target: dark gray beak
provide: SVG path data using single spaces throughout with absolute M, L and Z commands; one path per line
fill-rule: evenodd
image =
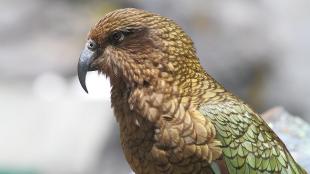
M 91 40 L 88 40 L 88 41 L 85 46 L 85 47 L 80 56 L 78 64 L 78 75 L 79 81 L 82 87 L 87 94 L 88 92 L 85 82 L 87 73 L 89 71 L 96 70 L 91 68 L 91 64 L 96 57 L 98 56 L 97 51 L 97 46 L 95 42 Z

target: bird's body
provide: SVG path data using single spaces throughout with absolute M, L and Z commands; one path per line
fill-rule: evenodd
M 90 69 L 98 70 L 109 77 L 112 85 L 111 100 L 120 129 L 121 142 L 126 159 L 136 174 L 176 174 L 232 173 L 306 173 L 293 159 L 283 143 L 261 118 L 248 106 L 237 97 L 226 90 L 203 70 L 200 64 L 191 40 L 180 27 L 170 20 L 155 14 L 135 9 L 121 9 L 108 14 L 90 31 L 88 43 L 80 58 L 79 69 L 79 75 L 82 86 L 86 89 L 85 82 L 86 71 Z

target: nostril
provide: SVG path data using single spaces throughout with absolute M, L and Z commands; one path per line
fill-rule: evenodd
M 91 50 L 95 50 L 97 48 L 97 44 L 92 40 L 89 40 L 87 44 L 87 47 Z

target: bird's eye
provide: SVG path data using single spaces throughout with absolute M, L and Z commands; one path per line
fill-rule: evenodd
M 119 43 L 124 40 L 125 35 L 124 34 L 123 32 L 119 31 L 120 32 L 116 32 L 111 35 L 110 39 L 113 44 L 115 44 Z

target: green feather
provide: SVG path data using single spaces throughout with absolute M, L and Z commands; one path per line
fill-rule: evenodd
M 290 173 L 302 174 L 306 173 L 294 160 L 284 146 L 277 136 L 260 117 L 256 114 L 248 107 L 242 103 L 236 104 L 236 101 L 232 102 L 227 102 L 225 103 L 209 104 L 207 103 L 201 106 L 199 110 L 205 116 L 209 118 L 214 125 L 217 131 L 216 138 L 221 141 L 223 146 L 222 150 L 224 159 L 228 170 L 230 174 L 235 174 L 244 173 L 248 174 L 257 173 L 265 173 L 270 174 L 279 172 L 282 174 Z

